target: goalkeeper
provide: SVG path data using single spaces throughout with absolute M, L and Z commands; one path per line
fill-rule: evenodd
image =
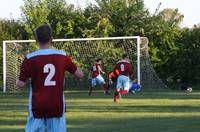
M 130 85 L 129 83 L 130 87 L 129 92 L 135 94 L 137 92 L 141 91 L 141 87 L 138 83 L 137 79 L 133 80 L 135 81 L 130 80 Z

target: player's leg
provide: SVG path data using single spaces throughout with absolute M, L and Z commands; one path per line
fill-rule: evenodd
M 107 89 L 106 87 L 107 91 L 109 91 L 110 87 L 112 86 L 113 82 L 114 81 L 110 80 L 109 81 L 107 84 Z
M 113 81 L 114 75 L 113 77 L 113 72 L 109 73 L 109 80 L 107 84 L 107 89 L 108 91 L 113 83 Z
M 63 114 L 62 117 L 58 118 L 50 118 L 46 119 L 47 121 L 47 131 L 50 132 L 66 132 L 67 131 L 66 127 L 66 123 L 65 114 Z
M 98 83 L 103 86 L 104 94 L 108 95 L 109 94 L 108 90 L 108 86 L 105 81 L 103 77 L 102 77 L 100 74 L 97 78 Z
M 109 91 L 110 87 L 116 83 L 117 83 L 117 77 L 114 77 L 110 79 L 107 86 L 107 90 Z
M 117 89 L 114 94 L 114 102 L 118 102 L 116 101 L 121 98 L 120 89 Z
M 105 96 L 106 95 L 110 95 L 109 90 L 108 84 L 104 84 L 103 87 Z
M 91 86 L 90 84 L 88 95 L 91 95 L 92 92 L 94 87 L 95 87 L 97 83 L 97 79 L 96 78 L 92 78 L 91 81 Z
M 45 119 L 37 119 L 32 116 L 29 116 L 28 119 L 26 126 L 26 132 L 46 132 L 46 125 L 45 122 L 46 124 Z
M 138 92 L 142 91 L 141 90 L 141 86 L 140 85 L 136 83 L 135 85 L 134 83 L 135 90 Z
M 130 81 L 129 84 L 130 89 L 129 87 L 129 93 L 133 93 L 134 92 L 133 83 L 134 82 Z
M 123 87 L 122 78 L 123 80 L 122 76 L 119 76 L 117 80 L 117 84 L 115 93 L 114 94 L 114 102 L 117 102 L 117 98 L 118 100 L 121 96 L 121 92 L 120 94 L 121 88 Z
M 127 94 L 128 93 L 130 88 L 130 84 L 129 77 L 123 76 L 122 82 L 123 86 L 121 93 L 121 95 Z
M 134 93 L 141 91 L 140 85 L 136 83 L 132 83 L 130 87 L 130 88 L 129 92 Z

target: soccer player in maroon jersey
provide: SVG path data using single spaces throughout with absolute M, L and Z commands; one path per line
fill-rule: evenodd
M 91 70 L 92 74 L 91 85 L 89 89 L 89 93 L 87 94 L 91 95 L 93 89 L 97 84 L 97 83 L 103 86 L 104 92 L 104 94 L 109 94 L 108 92 L 106 83 L 104 79 L 101 75 L 101 73 L 104 74 L 106 73 L 102 70 L 101 63 L 102 60 L 101 59 L 97 59 L 96 62 L 96 64 L 92 66 Z
M 119 99 L 121 95 L 126 94 L 129 92 L 129 87 L 130 89 L 129 82 L 129 76 L 132 76 L 132 67 L 129 61 L 129 59 L 127 55 L 128 54 L 123 54 L 122 56 L 122 60 L 118 61 L 114 69 L 114 71 L 118 71 L 118 76 L 117 81 L 116 92 L 114 94 L 114 102 L 118 101 L 116 100 Z
M 74 75 L 78 77 L 83 77 L 83 73 L 72 61 L 68 55 L 63 51 L 58 50 L 50 48 L 52 40 L 52 31 L 49 25 L 45 24 L 38 27 L 35 31 L 36 40 L 39 44 L 40 49 L 34 52 L 27 54 L 21 66 L 20 76 L 16 83 L 17 88 L 21 88 L 25 86 L 28 79 L 31 79 L 31 84 L 32 88 L 30 88 L 29 103 L 29 115 L 26 127 L 26 132 L 66 132 L 65 109 L 65 102 L 63 88 L 64 90 L 64 79 L 65 71 L 67 71 Z
M 110 86 L 115 82 L 117 82 L 118 74 L 119 74 L 118 70 L 114 71 L 113 71 L 109 73 L 109 81 L 107 86 L 107 90 L 109 90 Z

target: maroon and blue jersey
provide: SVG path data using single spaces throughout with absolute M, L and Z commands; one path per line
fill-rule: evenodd
M 94 65 L 93 65 L 91 69 L 92 73 L 92 77 L 95 78 L 100 74 L 99 67 L 101 67 L 101 65 L 100 64 L 96 64 Z
M 127 61 L 119 61 L 116 65 L 114 69 L 114 71 L 117 71 L 117 74 L 118 76 L 123 75 L 128 77 L 130 74 L 132 70 L 131 67 L 132 67 L 130 63 Z
M 30 77 L 32 87 L 29 100 L 29 109 L 32 113 L 35 118 L 42 118 L 61 117 L 63 113 L 64 107 L 64 96 L 63 92 L 64 86 L 64 79 L 65 71 L 67 71 L 73 74 L 77 69 L 76 65 L 73 63 L 69 56 L 68 57 L 64 51 L 63 51 L 52 49 L 42 49 L 31 53 L 27 55 L 22 64 L 19 79 L 20 80 L 26 82 Z

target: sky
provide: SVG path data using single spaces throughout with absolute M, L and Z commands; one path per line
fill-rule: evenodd
M 183 27 L 193 27 L 194 24 L 199 24 L 200 22 L 200 14 L 199 16 L 200 10 L 200 0 L 144 0 L 145 4 L 145 7 L 153 14 L 155 11 L 159 3 L 161 2 L 162 4 L 160 8 L 160 10 L 164 9 L 165 8 L 178 8 L 179 12 L 183 14 L 184 15 L 184 19 L 182 24 L 180 25 Z M 23 0 L 0 0 L 0 18 L 5 18 L 9 19 L 12 18 L 16 19 L 20 18 L 21 14 L 21 11 L 20 6 L 24 5 L 23 4 Z M 90 2 L 95 3 L 95 0 L 66 0 L 68 4 L 69 3 L 75 4 L 78 2 L 79 2 L 79 6 L 84 7 Z

